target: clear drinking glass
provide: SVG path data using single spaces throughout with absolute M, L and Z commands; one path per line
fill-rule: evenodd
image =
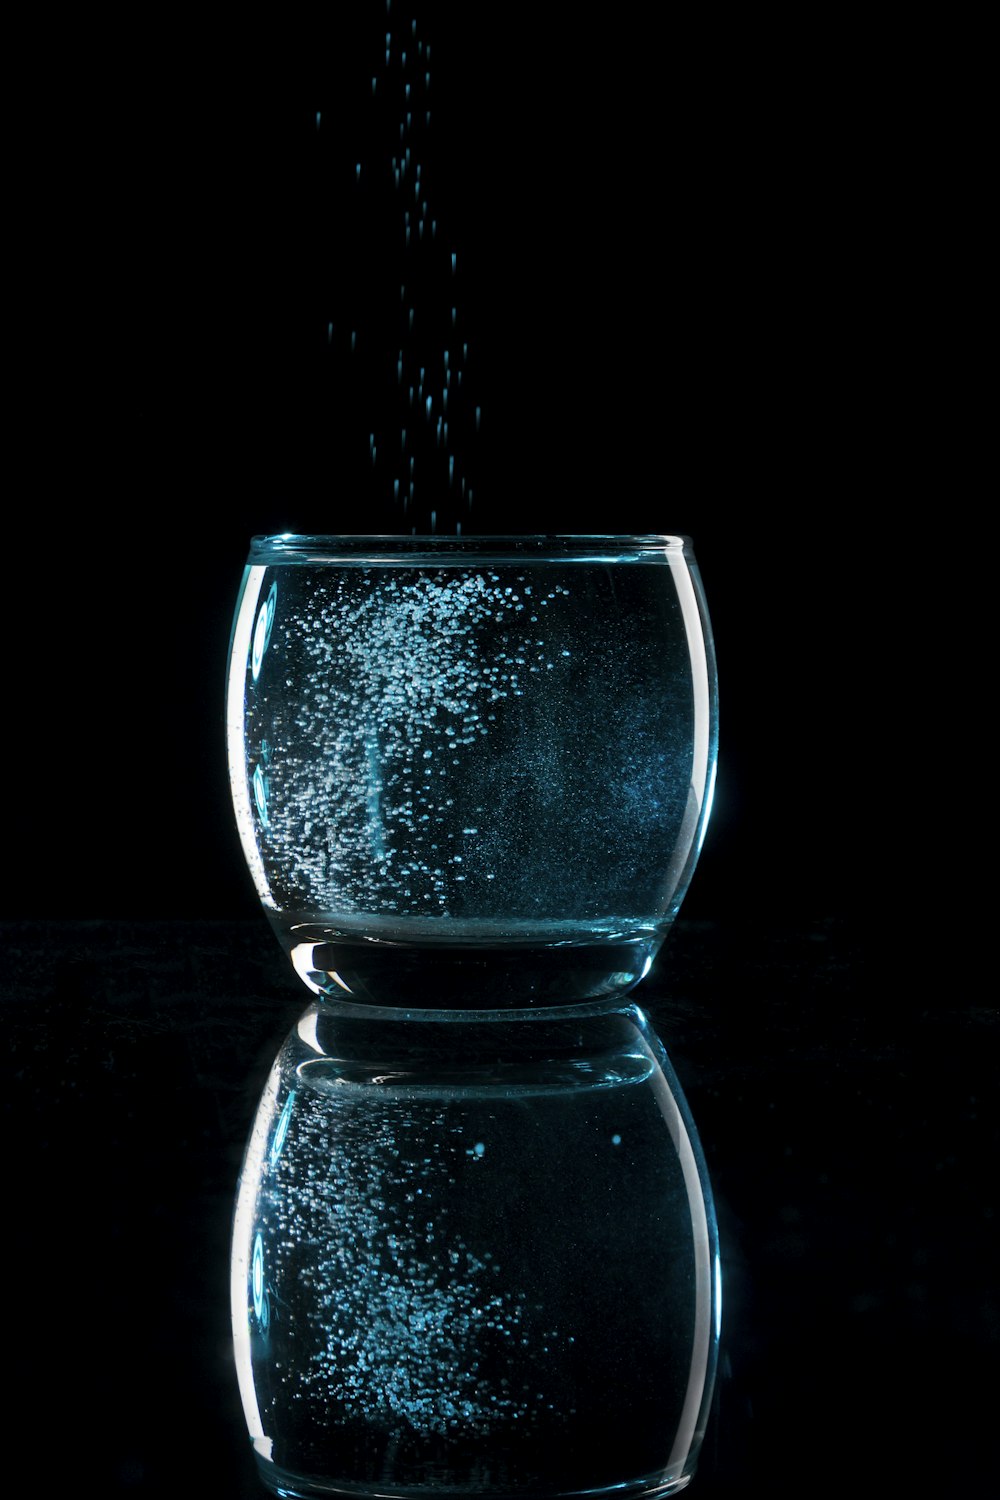
M 718 1335 L 718 1257 L 714 1213 L 697 1135 L 661 1044 L 628 994 L 647 972 L 686 891 L 709 811 L 716 752 L 715 676 L 709 625 L 689 543 L 675 537 L 281 537 L 254 539 L 236 612 L 226 700 L 230 779 L 243 849 L 265 910 L 294 967 L 316 998 L 278 1053 L 249 1142 L 237 1199 L 232 1262 L 233 1324 L 241 1393 L 262 1479 L 280 1495 L 426 1496 L 665 1496 L 689 1480 L 710 1397 Z

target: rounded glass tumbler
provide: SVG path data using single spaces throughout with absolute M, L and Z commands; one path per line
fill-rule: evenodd
M 679 537 L 283 537 L 254 539 L 234 622 L 227 693 L 227 737 L 232 792 L 242 845 L 261 901 L 296 970 L 314 992 L 387 1005 L 480 1008 L 561 1004 L 625 993 L 646 974 L 687 889 L 709 811 L 716 758 L 715 675 L 707 613 L 689 543 Z

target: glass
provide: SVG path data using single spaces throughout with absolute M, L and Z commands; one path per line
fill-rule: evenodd
M 663 1047 L 628 994 L 649 970 L 689 883 L 710 807 L 716 744 L 714 665 L 708 621 L 689 542 L 677 537 L 284 537 L 254 539 L 236 612 L 226 701 L 231 787 L 243 848 L 264 908 L 294 968 L 316 997 L 279 1053 L 258 1110 L 241 1176 L 232 1245 L 233 1328 L 243 1405 L 263 1481 L 279 1495 L 508 1496 L 660 1496 L 683 1488 L 692 1473 L 713 1383 L 719 1312 L 717 1230 L 699 1142 Z

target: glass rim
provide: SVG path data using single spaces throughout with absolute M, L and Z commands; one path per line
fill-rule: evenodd
M 522 534 L 516 535 L 392 534 L 347 535 L 282 533 L 254 535 L 250 543 L 249 562 L 315 562 L 374 558 L 380 561 L 426 557 L 521 557 L 541 556 L 562 559 L 624 559 L 637 556 L 692 556 L 691 539 L 678 534 Z

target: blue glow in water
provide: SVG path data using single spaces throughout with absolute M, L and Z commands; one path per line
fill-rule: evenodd
M 275 1131 L 270 1154 L 270 1160 L 272 1167 L 276 1163 L 285 1141 L 297 1091 L 292 1089 L 280 1116 Z
M 262 824 L 265 829 L 270 826 L 268 807 L 268 795 L 269 791 L 268 780 L 260 763 L 258 763 L 253 774 L 252 783 L 256 807 Z
M 277 584 L 273 583 L 266 600 L 261 606 L 257 619 L 251 646 L 251 667 L 253 680 L 256 682 L 259 676 L 264 656 L 271 638 L 275 614 L 277 594 Z
M 264 1298 L 263 1249 L 262 1234 L 258 1232 L 255 1239 L 252 1261 L 252 1295 L 254 1312 L 258 1319 L 262 1317 Z

